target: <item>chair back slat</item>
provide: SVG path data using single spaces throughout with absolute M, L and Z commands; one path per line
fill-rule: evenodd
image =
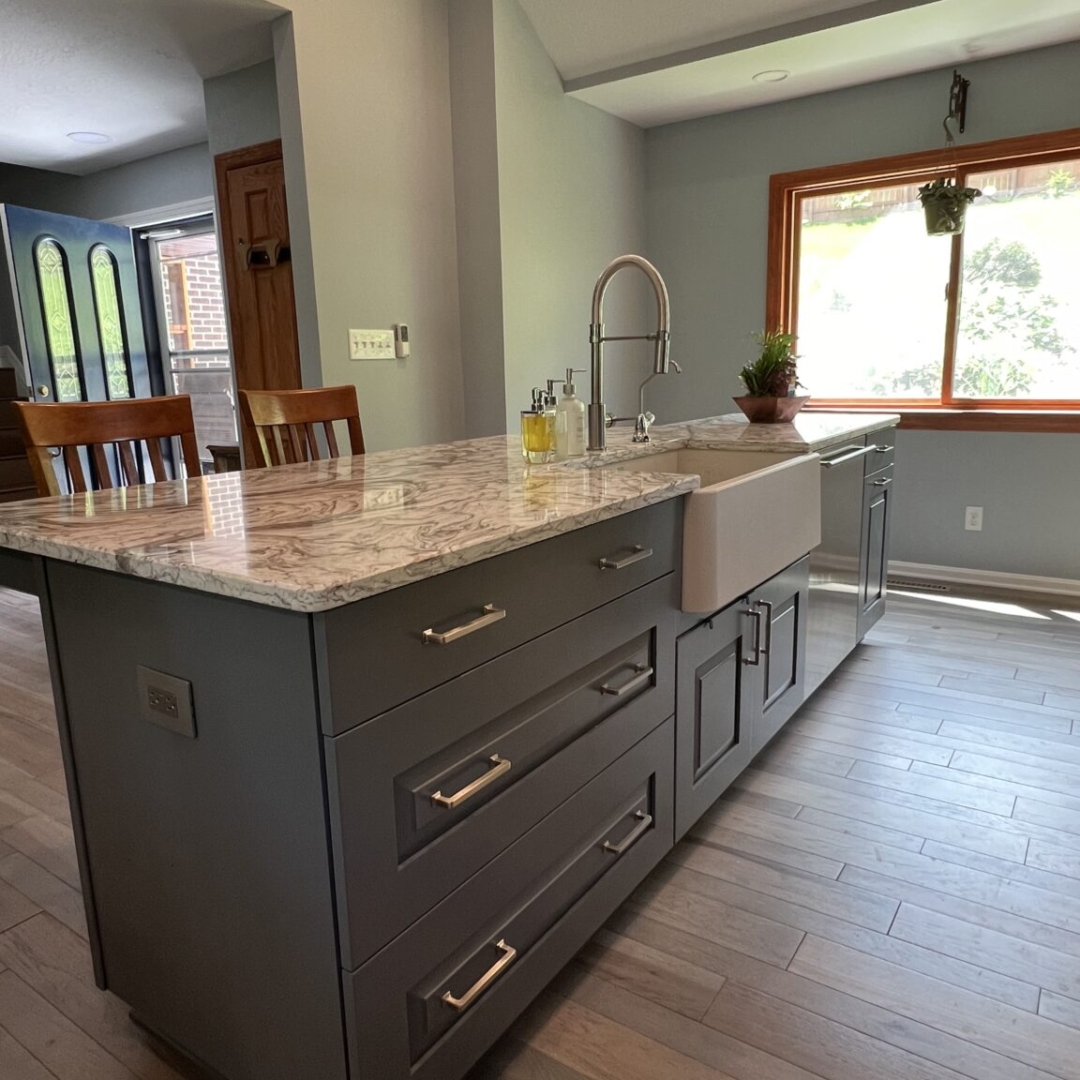
M 107 448 L 115 448 L 118 464 L 116 479 L 130 487 L 143 482 L 137 463 L 141 455 L 139 444 L 144 443 L 156 481 L 168 478 L 160 440 L 178 437 L 188 477 L 202 475 L 190 401 L 186 394 L 166 397 L 110 402 L 44 404 L 40 403 L 12 403 L 40 496 L 62 494 L 49 448 L 59 448 L 73 492 L 80 493 L 91 487 L 106 489 L 114 487 Z M 93 465 L 88 481 L 80 448 L 86 448 L 86 460 Z
M 125 481 L 128 486 L 134 486 L 141 482 L 137 467 L 132 440 L 124 440 L 116 444 Z
M 316 424 L 322 427 L 330 458 L 340 457 L 340 451 L 333 427 L 334 421 L 345 421 L 349 432 L 350 447 L 352 454 L 363 454 L 365 449 L 355 389 L 352 385 L 309 390 L 279 391 L 239 391 L 241 411 L 246 425 L 254 431 L 260 460 L 251 464 L 264 467 L 296 462 L 321 460 Z

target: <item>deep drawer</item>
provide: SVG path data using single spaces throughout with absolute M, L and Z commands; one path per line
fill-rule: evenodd
M 672 571 L 681 552 L 682 499 L 677 498 L 346 606 L 314 616 L 323 731 L 334 736 L 513 648 Z M 425 643 L 425 630 L 443 636 L 446 644 Z
M 668 575 L 340 736 L 325 740 L 340 911 L 342 965 L 353 969 L 417 919 L 674 712 L 674 627 L 677 590 L 675 575 Z
M 673 720 L 668 720 L 537 826 L 539 845 L 528 834 L 358 971 L 344 976 L 352 1076 L 360 1080 L 437 1080 L 461 1076 L 584 943 L 672 845 Z M 499 899 L 495 882 L 525 882 L 511 900 Z
M 864 474 L 869 475 L 894 464 L 895 458 L 895 429 L 887 429 L 867 435 L 867 445 L 872 445 L 876 448 L 864 458 Z

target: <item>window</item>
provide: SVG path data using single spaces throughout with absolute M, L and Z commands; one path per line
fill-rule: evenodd
M 107 392 L 111 401 L 132 397 L 129 354 L 124 321 L 119 301 L 118 268 L 114 255 L 104 244 L 97 244 L 90 251 L 90 269 L 98 331 L 105 371 Z
M 891 407 L 907 413 L 1032 413 L 1080 409 L 1080 296 L 1075 287 L 1075 251 L 1080 238 L 1080 130 L 772 177 L 768 322 L 797 334 L 801 379 L 819 406 Z M 964 234 L 950 238 L 927 236 L 917 188 L 944 174 L 984 192 L 968 209 Z
M 172 392 L 191 395 L 198 446 L 204 463 L 213 460 L 208 445 L 237 444 L 237 431 L 226 320 L 226 309 L 216 233 L 209 218 L 198 222 L 162 227 L 148 234 L 157 268 L 156 280 L 159 320 L 166 373 Z
M 37 242 L 34 253 L 44 324 L 46 343 L 54 380 L 56 400 L 62 402 L 78 402 L 84 400 L 84 395 L 76 347 L 68 267 L 63 250 L 53 238 L 43 238 Z

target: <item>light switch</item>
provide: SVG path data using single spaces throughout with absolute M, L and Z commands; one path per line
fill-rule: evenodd
M 351 360 L 370 360 L 395 359 L 395 343 L 393 330 L 373 330 L 349 329 L 349 348 Z

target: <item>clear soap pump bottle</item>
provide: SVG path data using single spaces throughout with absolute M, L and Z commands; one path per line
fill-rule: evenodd
M 532 401 L 530 409 L 521 411 L 521 441 L 523 457 L 531 464 L 543 464 L 551 461 L 555 454 L 555 404 L 553 395 L 546 393 L 543 388 L 537 387 L 532 389 Z
M 563 388 L 563 396 L 556 407 L 555 420 L 556 454 L 559 458 L 571 458 L 584 456 L 586 451 L 586 405 L 576 395 L 576 387 L 573 381 L 573 375 L 584 370 L 568 368 Z

